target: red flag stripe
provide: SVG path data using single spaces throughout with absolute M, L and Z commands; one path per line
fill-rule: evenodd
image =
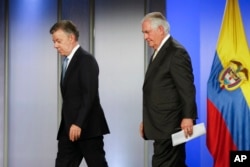
M 214 167 L 229 167 L 230 161 L 230 150 L 237 150 L 237 147 L 233 141 L 232 137 L 221 114 L 210 100 L 208 98 L 207 103 L 207 110 L 209 111 L 207 117 L 208 118 L 207 123 L 207 145 L 210 152 L 214 159 Z

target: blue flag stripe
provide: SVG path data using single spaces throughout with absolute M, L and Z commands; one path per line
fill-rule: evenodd
M 238 148 L 238 150 L 250 150 L 250 111 L 248 105 L 244 96 L 241 89 L 239 88 L 233 91 L 230 91 L 220 88 L 219 77 L 220 72 L 224 69 L 223 68 L 220 61 L 218 57 L 218 54 L 216 52 L 213 63 L 210 77 L 208 81 L 208 88 L 207 86 L 209 100 L 214 104 L 221 113 L 221 114 L 225 121 L 233 139 Z

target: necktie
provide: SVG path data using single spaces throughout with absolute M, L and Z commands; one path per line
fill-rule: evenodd
M 155 50 L 153 54 L 152 61 L 154 60 L 158 52 L 158 50 Z
M 67 69 L 68 59 L 69 58 L 65 57 L 63 62 L 62 71 L 62 78 L 63 80 Z

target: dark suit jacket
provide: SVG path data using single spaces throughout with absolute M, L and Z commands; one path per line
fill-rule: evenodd
M 170 138 L 172 133 L 180 129 L 181 120 L 184 118 L 189 118 L 196 119 L 197 115 L 195 97 L 195 91 L 194 80 L 190 58 L 186 50 L 176 41 L 171 37 L 165 42 L 165 43 L 159 51 L 154 61 L 150 63 L 146 73 L 143 88 L 143 120 L 145 139 L 166 139 Z
M 100 103 L 98 89 L 98 82 L 99 68 L 97 63 L 94 57 L 79 47 L 72 58 L 65 74 L 64 81 L 61 80 L 61 92 L 63 101 L 62 110 L 62 118 L 58 133 L 58 140 L 61 137 L 66 135 L 69 136 L 69 129 L 72 124 L 74 124 L 82 128 L 82 133 L 80 139 L 94 137 L 109 133 L 109 129 L 105 118 L 103 110 Z

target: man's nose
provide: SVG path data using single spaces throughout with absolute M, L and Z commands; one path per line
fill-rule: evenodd
M 54 43 L 54 48 L 57 48 L 58 46 L 58 44 L 56 43 Z

